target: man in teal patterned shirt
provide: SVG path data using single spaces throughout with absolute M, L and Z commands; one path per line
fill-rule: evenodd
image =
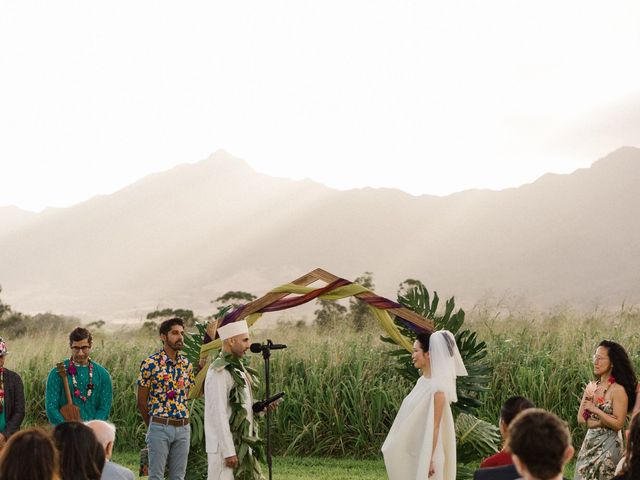
M 86 328 L 78 327 L 71 332 L 69 336 L 71 355 L 69 359 L 64 360 L 65 367 L 73 404 L 79 408 L 82 421 L 97 420 L 108 420 L 112 403 L 112 380 L 106 369 L 90 358 L 92 343 L 91 333 Z M 46 387 L 46 412 L 49 420 L 54 426 L 64 422 L 64 418 L 60 412 L 61 407 L 67 404 L 62 378 L 58 374 L 57 369 L 53 368 L 49 374 Z
M 166 462 L 169 466 L 169 480 L 183 480 L 185 476 L 190 443 L 190 435 L 189 412 L 187 404 L 189 390 L 195 382 L 192 364 L 180 352 L 184 347 L 184 325 L 182 319 L 175 317 L 161 323 L 159 331 L 163 346 L 161 350 L 142 361 L 138 381 L 137 405 L 144 421 L 148 428 L 146 438 L 148 450 L 149 480 L 163 480 Z

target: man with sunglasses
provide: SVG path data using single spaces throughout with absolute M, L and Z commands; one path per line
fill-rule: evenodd
M 111 378 L 107 370 L 91 358 L 92 338 L 91 333 L 85 328 L 79 327 L 70 332 L 69 339 L 71 354 L 69 358 L 64 360 L 64 366 L 73 404 L 79 408 L 81 421 L 98 420 L 107 420 L 110 413 L 112 401 L 112 385 Z M 46 413 L 51 424 L 56 425 L 66 421 L 60 410 L 67 402 L 63 381 L 58 372 L 57 368 L 54 367 L 49 374 L 46 387 Z

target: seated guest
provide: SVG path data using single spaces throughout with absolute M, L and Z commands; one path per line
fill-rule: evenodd
M 79 422 L 64 422 L 57 425 L 53 431 L 54 440 L 60 454 L 61 476 L 62 480 L 100 480 L 105 461 L 105 451 L 98 441 L 91 428 Z
M 134 476 L 132 471 L 118 464 L 111 461 L 116 434 L 116 426 L 106 421 L 98 420 L 93 420 L 86 423 L 93 431 L 98 441 L 103 447 L 105 452 L 106 462 L 102 473 L 101 480 L 134 480 Z
M 25 415 L 25 402 L 23 384 L 21 377 L 17 373 L 5 368 L 5 361 L 8 354 L 6 343 L 0 336 L 0 389 L 2 389 L 4 394 L 0 399 L 0 447 L 4 444 L 9 437 L 19 429 Z
M 505 448 L 508 438 L 508 427 L 512 420 L 522 411 L 529 408 L 534 408 L 534 404 L 527 398 L 520 396 L 512 396 L 503 405 L 500 411 L 499 427 L 503 440 L 503 447 L 501 451 L 483 460 L 480 465 L 481 468 L 504 466 L 513 464 L 510 453 Z
M 520 476 L 514 465 L 510 465 L 497 467 L 482 468 L 475 471 L 473 479 L 476 480 L 517 480 Z
M 59 456 L 53 441 L 47 432 L 39 428 L 23 430 L 12 435 L 0 455 L 0 479 L 5 480 L 60 480 L 59 471 Z
M 573 456 L 574 450 L 571 444 L 571 437 L 567 424 L 553 414 L 540 409 L 527 409 L 519 414 L 510 425 L 508 447 L 513 457 L 514 464 L 523 480 L 561 480 L 564 467 Z
M 623 460 L 622 468 L 620 473 L 614 477 L 614 480 L 634 480 L 640 478 L 640 415 L 635 415 L 632 420 L 630 427 L 626 450 Z

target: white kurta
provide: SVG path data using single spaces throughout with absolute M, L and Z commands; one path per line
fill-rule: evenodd
M 404 400 L 382 447 L 382 451 L 389 480 L 456 480 L 456 450 L 454 422 L 449 402 L 445 400 L 434 458 L 435 475 L 428 477 L 429 466 L 432 459 L 434 419 L 434 395 L 439 390 L 431 379 L 421 376 L 412 390 Z
M 208 480 L 233 479 L 233 470 L 225 466 L 224 459 L 236 455 L 236 451 L 230 426 L 231 408 L 229 401 L 229 395 L 234 384 L 232 376 L 225 368 L 215 369 L 211 366 L 207 373 L 204 390 L 205 398 L 205 430 L 206 450 L 209 459 Z M 251 389 L 247 380 L 246 374 L 242 372 L 245 384 L 244 406 L 247 412 L 247 418 L 250 423 L 250 432 L 253 432 L 253 412 L 252 407 L 253 399 Z

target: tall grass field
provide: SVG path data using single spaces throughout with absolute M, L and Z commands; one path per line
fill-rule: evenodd
M 381 332 L 374 324 L 363 335 L 346 328 L 320 329 L 299 324 L 280 326 L 272 330 L 254 330 L 254 342 L 269 338 L 288 345 L 287 349 L 273 352 L 271 364 L 271 392 L 286 391 L 286 400 L 273 415 L 272 430 L 274 453 L 279 456 L 376 459 L 380 457 L 380 448 L 403 398 L 413 386 L 395 373 L 394 361 L 384 353 L 391 348 L 379 340 Z M 487 362 L 493 367 L 491 388 L 480 396 L 483 404 L 476 413 L 481 418 L 496 424 L 501 403 L 511 395 L 524 395 L 532 399 L 536 405 L 554 412 L 570 424 L 575 445 L 578 449 L 585 432 L 577 423 L 576 415 L 583 386 L 592 378 L 590 359 L 599 341 L 605 338 L 620 342 L 627 349 L 637 370 L 640 371 L 640 313 L 633 311 L 580 317 L 565 313 L 539 315 L 534 318 L 510 317 L 498 320 L 481 314 L 467 320 L 466 327 L 476 331 L 488 346 Z M 112 375 L 114 396 L 111 418 L 118 428 L 117 451 L 134 452 L 143 446 L 145 428 L 136 408 L 136 380 L 140 361 L 162 345 L 154 332 L 134 330 L 112 333 L 95 330 L 92 357 L 107 368 Z M 67 334 L 49 332 L 44 335 L 7 339 L 10 352 L 5 366 L 18 372 L 24 380 L 27 405 L 26 425 L 46 425 L 44 394 L 47 375 L 55 363 L 69 356 Z M 250 355 L 253 366 L 262 372 L 262 356 Z

